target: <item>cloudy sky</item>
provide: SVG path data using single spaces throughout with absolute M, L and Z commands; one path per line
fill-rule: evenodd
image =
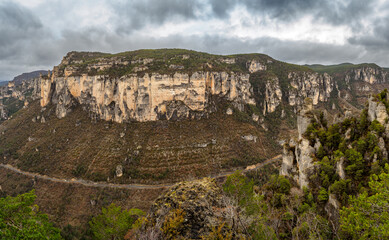
M 58 64 L 66 53 L 74 50 L 87 51 L 117 52 L 147 48 L 183 48 L 219 54 L 244 53 L 265 53 L 277 59 L 298 64 L 313 63 L 331 64 L 345 62 L 359 63 L 364 62 L 374 62 L 384 67 L 389 67 L 389 1 L 385 0 L 230 0 L 53 0 L 0 0 L 0 80 L 8 80 L 21 73 L 41 69 L 49 69 Z

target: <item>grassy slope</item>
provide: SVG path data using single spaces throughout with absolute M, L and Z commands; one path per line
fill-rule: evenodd
M 0 125 L 0 131 L 5 133 L 0 136 L 0 153 L 6 156 L 8 162 L 18 166 L 23 169 L 48 175 L 68 178 L 77 177 L 99 181 L 104 181 L 109 177 L 110 181 L 125 183 L 135 182 L 142 183 L 174 182 L 181 180 L 202 177 L 225 170 L 254 163 L 276 154 L 278 149 L 273 140 L 266 140 L 264 132 L 250 123 L 237 120 L 238 116 L 227 116 L 222 113 L 212 115 L 209 119 L 172 122 L 166 121 L 120 124 L 102 121 L 92 123 L 88 115 L 79 107 L 63 119 L 59 119 L 55 116 L 53 107 L 49 107 L 41 114 L 37 101 L 28 108 L 21 110 L 10 120 Z M 125 175 L 121 178 L 114 178 L 114 170 L 118 164 L 123 165 Z M 244 141 L 241 136 L 250 134 L 258 136 L 257 143 Z M 46 123 L 35 122 L 31 120 L 38 114 L 46 118 Z M 212 139 L 216 140 L 216 144 L 212 144 Z M 209 145 L 203 147 L 204 142 Z M 120 138 L 121 133 L 125 135 Z
M 101 208 L 107 206 L 112 203 L 121 206 L 126 209 L 137 208 L 147 211 L 153 202 L 165 189 L 120 189 L 98 188 L 84 186 L 80 185 L 60 183 L 41 180 L 34 181 L 34 179 L 0 168 L 0 183 L 2 190 L 0 193 L 0 197 L 8 195 L 14 196 L 35 189 L 37 196 L 36 203 L 42 211 L 48 214 L 51 220 L 61 227 L 68 225 L 77 226 L 81 232 L 87 227 L 87 224 L 91 217 L 101 213 Z

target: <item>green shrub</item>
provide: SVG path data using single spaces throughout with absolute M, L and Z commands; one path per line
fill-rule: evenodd
M 72 172 L 74 176 L 79 177 L 85 174 L 87 170 L 85 166 L 81 164 L 80 165 L 76 165 L 78 166 L 72 171 L 74 172 Z
M 371 191 L 370 195 L 366 192 L 364 192 L 357 197 L 350 197 L 350 205 L 347 207 L 343 207 L 340 211 L 340 225 L 342 237 L 348 239 L 389 239 L 389 165 L 386 165 L 386 171 L 378 176 L 373 174 L 369 183 Z
M 145 213 L 138 209 L 122 210 L 121 207 L 111 204 L 106 208 L 102 208 L 102 213 L 95 217 L 93 217 L 89 224 L 90 227 L 95 239 L 99 239 L 103 240 L 108 239 L 123 239 L 125 235 L 132 226 L 138 217 L 144 215 Z
M 288 194 L 290 193 L 291 185 L 289 181 L 285 176 L 279 175 L 273 175 L 270 180 L 267 188 L 273 191 L 274 192 L 284 194 Z
M 347 165 L 345 169 L 347 175 L 352 177 L 356 180 L 361 180 L 363 176 L 365 166 L 364 161 L 362 154 L 357 151 L 353 149 L 348 149 L 345 154 L 347 161 Z
M 373 120 L 375 121 L 371 122 L 370 128 L 373 132 L 374 130 L 378 135 L 382 135 L 382 134 L 385 130 L 384 126 L 382 126 L 377 120 Z
M 47 215 L 39 211 L 39 207 L 34 204 L 36 197 L 34 190 L 27 193 L 19 195 L 15 197 L 8 196 L 4 198 L 0 198 L 0 235 L 2 239 L 30 239 L 34 240 L 49 239 L 62 239 L 59 229 L 55 228 L 51 222 L 49 222 Z
M 327 190 L 325 188 L 321 187 L 319 191 L 318 200 L 323 203 L 327 202 L 329 197 Z

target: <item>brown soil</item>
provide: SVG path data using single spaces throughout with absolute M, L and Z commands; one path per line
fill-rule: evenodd
M 86 112 L 79 106 L 65 118 L 59 119 L 54 115 L 55 107 L 48 107 L 45 111 L 41 112 L 39 105 L 36 101 L 30 107 L 15 114 L 12 119 L 0 125 L 0 154 L 6 156 L 2 163 L 9 163 L 23 170 L 60 178 L 70 178 L 74 177 L 98 181 L 107 181 L 117 183 L 143 183 L 154 184 L 169 183 L 207 176 L 260 162 L 279 153 L 281 148 L 271 139 L 267 140 L 264 131 L 259 127 L 247 122 L 238 121 L 234 116 L 227 116 L 223 114 L 214 114 L 209 119 L 176 121 L 163 121 L 140 123 L 127 123 L 121 124 L 102 121 L 92 122 Z M 122 165 L 124 173 L 122 177 L 115 177 L 115 170 L 117 165 Z M 257 142 L 242 139 L 246 135 L 252 135 L 257 136 Z M 45 118 L 45 123 L 31 121 L 38 116 Z

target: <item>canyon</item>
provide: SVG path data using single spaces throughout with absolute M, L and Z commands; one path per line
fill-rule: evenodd
M 283 163 L 280 169 L 281 174 L 289 176 L 302 187 L 308 186 L 310 173 L 314 166 L 311 156 L 320 147 L 311 145 L 304 135 L 312 117 L 311 110 L 320 111 L 332 122 L 340 121 L 347 114 L 360 113 L 372 93 L 378 92 L 389 86 L 389 76 L 386 70 L 374 64 L 365 64 L 340 66 L 320 66 L 311 65 L 301 66 L 282 62 L 262 54 L 215 55 L 180 49 L 159 49 L 155 50 L 141 50 L 114 54 L 91 52 L 69 52 L 57 67 L 38 77 L 9 83 L 0 87 L 0 151 L 2 165 L 9 164 L 23 171 L 59 179 L 80 179 L 107 184 L 124 184 L 169 185 L 181 181 L 213 176 L 260 164 L 283 152 Z M 113 190 L 105 195 L 101 192 L 83 185 L 81 190 L 63 183 L 35 182 L 24 176 L 9 172 L 4 167 L 0 175 L 0 184 L 6 193 L 15 194 L 34 188 L 40 193 L 52 190 L 62 201 L 49 198 L 56 203 L 45 209 L 60 225 L 69 222 L 76 224 L 85 224 L 87 211 L 96 212 L 105 204 L 106 198 L 123 206 L 147 209 L 162 190 Z M 369 103 L 369 117 L 383 123 L 387 117 L 381 105 L 371 99 Z M 66 199 L 73 194 L 81 199 L 84 207 L 82 211 L 67 203 Z M 128 197 L 126 203 L 119 199 L 119 195 Z M 48 205 L 47 199 L 38 199 L 38 202 Z M 60 217 L 64 211 L 70 214 Z M 278 159 L 274 166 L 281 165 Z M 21 187 L 13 186 L 19 182 Z M 87 192 L 90 196 L 82 198 Z M 289 140 L 294 135 L 299 137 Z

